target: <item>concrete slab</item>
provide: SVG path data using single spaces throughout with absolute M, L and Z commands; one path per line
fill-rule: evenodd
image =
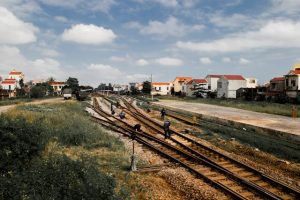
M 181 101 L 167 100 L 162 100 L 159 102 L 155 102 L 152 104 L 160 105 L 166 107 L 182 110 L 188 111 L 190 112 L 204 115 L 218 118 L 236 122 L 258 127 L 272 130 L 291 134 L 297 137 L 300 137 L 300 118 L 293 118 L 284 116 L 269 114 L 250 111 L 239 109 L 206 104 L 185 102 Z

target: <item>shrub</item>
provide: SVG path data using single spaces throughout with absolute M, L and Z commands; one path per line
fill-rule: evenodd
M 25 118 L 21 117 L 13 119 L 7 118 L 2 115 L 0 119 L 0 171 L 1 173 L 23 167 L 35 156 L 39 154 L 44 148 L 45 144 L 47 140 L 43 134 L 42 126 L 38 125 L 41 123 L 31 124 L 26 122 Z
M 18 175 L 0 177 L 0 198 L 7 199 L 79 199 L 77 200 L 86 199 L 106 199 L 108 200 L 117 199 L 114 191 L 116 184 L 114 178 L 103 173 L 96 169 L 97 165 L 93 159 L 89 158 L 82 161 L 74 161 L 65 156 L 52 156 L 47 160 L 38 159 L 33 162 L 31 168 Z

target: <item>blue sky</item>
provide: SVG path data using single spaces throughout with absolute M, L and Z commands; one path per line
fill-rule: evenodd
M 65 80 L 70 76 L 78 77 L 82 84 L 89 84 L 95 86 L 103 82 L 124 83 L 149 79 L 152 73 L 154 81 L 172 81 L 175 76 L 191 76 L 195 78 L 202 78 L 209 74 L 240 74 L 246 77 L 257 77 L 260 83 L 264 83 L 273 77 L 286 74 L 293 64 L 300 61 L 300 0 L 294 0 L 88 0 L 0 0 L 0 75 L 4 77 L 13 68 L 25 72 L 27 80 L 53 77 L 57 80 Z

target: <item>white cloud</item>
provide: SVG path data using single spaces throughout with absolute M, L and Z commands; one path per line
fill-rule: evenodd
M 100 26 L 98 26 L 91 24 L 87 25 L 83 24 L 76 24 L 78 25 L 74 25 L 69 29 L 64 30 L 63 35 L 62 33 L 62 38 L 64 41 L 68 41 L 83 44 L 97 45 L 106 43 L 110 43 L 117 37 L 113 31 L 109 29 L 106 29 Z
M 41 8 L 38 3 L 34 0 L 4 0 L 0 1 L 0 6 L 6 7 L 7 9 L 11 11 L 17 16 L 22 18 L 28 18 L 32 17 L 33 14 L 44 14 L 43 10 Z
M 117 4 L 115 0 L 71 0 L 38 0 L 40 1 L 44 4 L 57 7 L 61 7 L 73 9 L 76 8 L 76 10 L 88 10 L 93 11 L 108 12 L 111 8 L 112 7 Z
M 100 73 L 96 75 L 100 76 L 98 77 L 108 80 L 112 80 L 116 79 L 116 80 L 120 78 L 123 74 L 120 70 L 109 65 L 101 64 L 91 64 L 86 68 L 89 70 L 90 70 Z M 109 77 L 108 75 L 109 73 Z
M 300 32 L 300 22 L 286 21 L 271 21 L 266 24 L 256 31 L 240 32 L 228 36 L 223 38 L 208 42 L 201 42 L 197 43 L 193 42 L 184 42 L 180 41 L 175 45 L 180 48 L 194 51 L 215 52 L 232 52 L 245 51 L 253 49 L 286 48 L 300 48 L 300 42 L 299 38 Z
M 47 57 L 58 57 L 60 55 L 59 52 L 55 51 L 57 50 L 49 49 L 41 49 L 41 54 Z
M 249 60 L 244 58 L 240 58 L 239 63 L 242 64 L 247 64 L 251 62 Z
M 127 60 L 128 60 L 129 57 L 128 56 L 124 57 L 115 56 L 111 56 L 110 59 L 112 61 L 119 62 L 123 62 Z
M 272 5 L 271 12 L 281 12 L 291 14 L 295 13 L 299 13 L 300 11 L 299 9 L 300 5 L 300 1 L 298 0 L 271 0 Z
M 177 0 L 155 0 L 155 1 L 165 7 L 176 7 L 178 4 Z
M 30 23 L 26 23 L 19 19 L 11 12 L 7 9 L 3 7 L 0 7 L 0 36 L 1 34 L 0 40 L 0 44 L 24 44 L 34 42 L 36 41 L 36 38 L 35 33 L 39 30 L 35 26 Z
M 0 48 L 0 67 L 1 65 L 0 71 L 1 75 L 5 77 L 8 72 L 13 69 L 19 70 L 25 73 L 25 81 L 28 81 L 32 79 L 36 79 L 47 78 L 51 76 L 60 79 L 66 74 L 63 70 L 59 61 L 49 58 L 39 58 L 32 60 L 27 59 L 26 57 L 22 55 L 20 51 L 17 47 L 2 45 Z
M 160 58 L 156 59 L 156 62 L 161 65 L 168 66 L 179 66 L 183 64 L 182 60 L 176 58 L 164 57 L 162 58 Z
M 126 79 L 124 79 L 128 82 L 134 82 L 132 81 L 137 82 L 141 82 L 147 80 L 151 79 L 150 78 L 150 75 L 146 74 L 133 74 L 129 75 L 126 75 Z
M 62 16 L 56 16 L 53 18 L 57 21 L 65 23 L 69 21 L 68 20 L 66 17 Z
M 233 62 L 231 61 L 233 60 L 229 57 L 223 57 L 222 60 L 222 62 L 227 63 Z
M 136 64 L 139 66 L 145 66 L 149 64 L 150 63 L 146 60 L 144 59 L 140 59 L 136 61 Z
M 210 58 L 208 57 L 202 57 L 201 59 L 200 57 L 200 62 L 203 64 L 211 64 L 212 62 Z
M 150 21 L 147 26 L 141 27 L 138 26 L 138 24 L 131 24 L 131 28 L 132 27 L 140 28 L 140 32 L 143 34 L 148 34 L 170 36 L 182 36 L 190 32 L 194 31 L 198 31 L 203 29 L 205 25 L 198 25 L 190 26 L 186 25 L 181 22 L 176 18 L 171 16 L 165 22 L 157 21 Z
M 218 27 L 225 28 L 223 27 L 230 28 L 234 28 L 244 26 L 249 23 L 251 22 L 251 20 L 248 16 L 236 13 L 230 16 L 223 15 L 220 13 L 215 13 L 217 14 L 209 15 L 209 19 L 210 23 L 211 23 Z

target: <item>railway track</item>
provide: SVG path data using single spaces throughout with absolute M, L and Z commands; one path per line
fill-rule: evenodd
M 229 157 L 186 136 L 171 129 L 173 135 L 170 140 L 165 141 L 156 136 L 154 136 L 148 133 L 144 133 L 143 137 L 147 137 L 149 143 L 155 147 L 159 148 L 162 152 L 158 152 L 165 157 L 180 164 L 202 178 L 236 198 L 241 199 L 299 199 L 300 193 L 297 189 L 288 186 L 264 174 Z M 154 130 L 157 134 L 163 134 L 162 129 L 162 125 L 157 121 L 150 118 L 123 98 L 122 100 L 125 105 L 121 107 L 134 118 L 150 129 Z M 113 119 L 121 126 L 125 126 L 130 129 L 130 125 L 116 118 Z M 114 103 L 110 99 L 106 98 L 110 103 Z M 151 144 L 152 143 L 159 143 L 159 146 L 155 146 L 157 144 Z M 111 117 L 106 113 L 107 117 Z M 151 135 L 151 139 L 147 136 Z M 101 112 L 98 109 L 97 112 Z

